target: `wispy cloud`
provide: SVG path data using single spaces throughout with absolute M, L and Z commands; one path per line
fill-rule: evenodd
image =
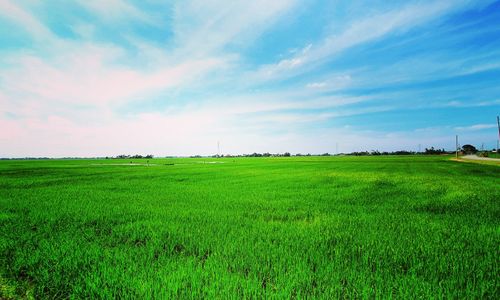
M 78 4 L 83 7 L 90 12 L 100 17 L 104 22 L 128 21 L 133 20 L 147 24 L 154 25 L 159 25 L 159 22 L 155 20 L 152 16 L 145 13 L 132 4 L 127 2 L 123 0 L 108 0 L 104 1 L 96 0 L 77 0 Z
M 460 131 L 474 131 L 487 129 L 496 128 L 496 125 L 494 124 L 476 124 L 474 125 L 467 126 L 461 127 L 456 127 L 453 129 Z
M 329 59 L 345 50 L 360 44 L 375 40 L 391 33 L 401 33 L 414 27 L 430 21 L 445 14 L 448 14 L 470 5 L 470 1 L 441 1 L 437 2 L 410 4 L 400 8 L 374 15 L 365 19 L 356 20 L 351 24 L 342 32 L 335 32 L 327 36 L 318 43 L 314 45 L 310 44 L 297 54 L 292 57 L 281 60 L 277 63 L 261 67 L 257 76 L 263 76 L 268 80 L 274 78 L 288 77 L 292 75 L 296 75 L 314 68 L 319 64 Z
M 0 0 L 0 16 L 19 26 L 20 26 L 21 30 L 28 32 L 37 42 L 42 43 L 52 42 L 56 39 L 55 35 L 41 22 L 35 17 L 30 13 L 16 3 L 12 1 L 6 0 Z
M 230 1 L 215 0 L 209 1 L 195 0 L 193 1 L 185 1 L 177 3 L 174 8 L 174 24 L 175 42 L 179 47 L 179 51 L 191 55 L 207 55 L 228 45 L 243 46 L 251 42 L 276 22 L 278 18 L 282 17 L 297 4 L 297 0 L 278 0 L 270 2 L 261 0 L 253 1 Z
M 50 102 L 104 105 L 110 103 L 117 103 L 129 101 L 131 97 L 188 84 L 198 76 L 217 66 L 221 66 L 224 62 L 215 58 L 187 61 L 176 65 L 159 67 L 151 71 L 138 70 L 127 66 L 114 66 L 112 62 L 123 54 L 119 48 L 109 47 L 81 46 L 69 53 L 61 53 L 61 56 L 49 61 L 36 57 L 24 56 L 17 60 L 18 66 L 13 69 L 3 72 L 0 76 L 4 89 L 12 94 L 20 94 L 26 97 L 33 97 Z

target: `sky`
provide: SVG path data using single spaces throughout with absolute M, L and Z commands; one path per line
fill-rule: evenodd
M 0 0 L 0 157 L 89 157 L 125 154 L 153 154 L 157 156 L 211 155 L 217 153 L 217 142 L 223 155 L 259 152 L 324 153 L 363 151 L 422 150 L 429 147 L 454 149 L 457 134 L 461 143 L 492 149 L 498 140 L 496 117 L 500 112 L 500 1 L 465 0 L 415 1 L 255 0 L 251 1 L 193 0 L 174 1 L 148 0 Z

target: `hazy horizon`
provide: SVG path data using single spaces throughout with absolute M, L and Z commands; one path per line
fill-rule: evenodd
M 124 154 L 152 154 L 156 156 L 216 155 L 219 140 L 222 154 L 265 153 L 328 153 L 377 150 L 382 151 L 408 150 L 413 151 L 432 147 L 454 149 L 455 135 L 459 135 L 461 144 L 472 144 L 478 148 L 495 149 L 498 136 L 496 118 L 500 110 L 500 1 L 374 1 L 367 5 L 365 1 L 300 1 L 296 0 L 256 1 L 173 1 L 77 0 L 70 3 L 39 1 L 0 1 L 0 157 L 100 157 Z

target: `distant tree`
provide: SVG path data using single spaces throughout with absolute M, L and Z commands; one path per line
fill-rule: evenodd
M 414 152 L 403 150 L 398 150 L 400 151 L 396 151 L 391 154 L 398 155 L 408 155 L 415 154 Z
M 462 146 L 462 151 L 466 154 L 474 154 L 478 152 L 478 151 L 473 145 L 467 144 Z
M 282 155 L 285 157 L 289 157 L 292 155 L 288 152 L 286 152 Z
M 443 149 L 436 149 L 433 147 L 429 148 L 425 148 L 425 150 L 424 154 L 443 154 L 447 152 Z
M 367 151 L 363 151 L 359 152 L 352 152 L 347 155 L 360 156 L 365 156 L 371 154 Z

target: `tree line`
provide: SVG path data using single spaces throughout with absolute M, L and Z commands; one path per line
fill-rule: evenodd
M 152 159 L 154 156 L 150 154 L 148 155 L 137 155 L 139 154 L 133 155 L 127 155 L 121 154 L 123 155 L 118 155 L 114 157 L 104 157 L 107 159 L 144 159 Z
M 337 155 L 360 156 L 371 156 L 394 155 L 433 155 L 452 154 L 456 151 L 447 151 L 443 148 L 439 149 L 440 148 L 429 147 L 431 148 L 425 148 L 423 152 L 402 150 L 392 151 L 381 151 L 377 150 L 365 151 L 356 151 L 347 153 L 333 154 L 328 153 L 318 154 L 309 154 L 311 153 L 303 154 L 299 153 L 295 154 L 291 154 L 290 152 L 278 153 L 271 153 L 267 152 L 263 153 L 259 153 L 255 152 L 250 154 L 234 155 L 219 155 L 217 154 L 210 156 L 214 158 L 224 157 L 228 158 L 233 157 L 287 157 L 294 156 L 298 157 L 303 156 L 333 156 Z M 474 154 L 478 152 L 478 151 L 473 145 L 467 144 L 458 149 L 463 154 Z M 203 156 L 197 155 L 190 157 L 194 158 L 200 158 Z

